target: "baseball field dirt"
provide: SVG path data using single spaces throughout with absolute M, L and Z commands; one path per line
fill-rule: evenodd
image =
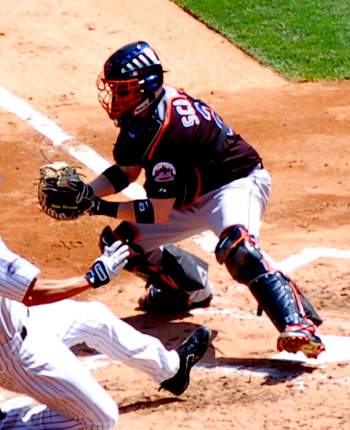
M 350 82 L 291 83 L 256 62 L 218 34 L 210 30 L 168 0 L 110 0 L 30 0 L 19 2 L 1 0 L 0 43 L 3 61 L 0 70 L 0 86 L 10 91 L 72 135 L 69 145 L 87 144 L 108 161 L 112 162 L 112 146 L 118 131 L 97 102 L 96 78 L 106 58 L 121 45 L 138 40 L 147 40 L 157 51 L 167 72 L 165 76 L 166 83 L 183 88 L 211 104 L 237 132 L 258 149 L 273 179 L 272 197 L 261 228 L 261 247 L 277 262 L 287 262 L 287 258 L 310 248 L 298 259 L 291 260 L 290 274 L 313 303 L 325 321 L 319 331 L 327 340 L 328 349 L 317 363 L 305 362 L 276 355 L 277 332 L 265 315 L 256 317 L 256 303 L 246 288 L 233 282 L 225 271 L 217 263 L 214 256 L 191 238 L 178 244 L 210 262 L 210 277 L 215 286 L 215 296 L 210 309 L 193 314 L 179 315 L 147 315 L 137 310 L 137 299 L 143 292 L 143 282 L 124 272 L 107 287 L 82 295 L 81 299 L 104 301 L 118 315 L 144 332 L 157 336 L 170 348 L 176 345 L 196 327 L 204 323 L 212 328 L 214 337 L 211 348 L 193 372 L 190 386 L 183 396 L 175 398 L 162 391 L 145 375 L 116 363 L 92 371 L 120 406 L 119 428 L 130 430 L 194 430 L 201 429 L 290 430 L 294 429 L 325 430 L 350 428 L 350 262 L 349 258 L 350 194 Z M 85 216 L 74 222 L 58 222 L 49 218 L 39 210 L 36 192 L 40 166 L 49 160 L 80 164 L 68 154 L 66 145 L 53 145 L 51 140 L 32 127 L 28 115 L 24 120 L 0 107 L 1 131 L 0 146 L 1 194 L 1 236 L 10 247 L 40 267 L 45 276 L 64 277 L 83 272 L 97 255 L 99 233 L 106 224 L 115 225 L 111 219 Z M 95 176 L 92 171 L 82 165 L 87 180 Z M 1 400 L 9 399 L 14 394 L 3 392 Z

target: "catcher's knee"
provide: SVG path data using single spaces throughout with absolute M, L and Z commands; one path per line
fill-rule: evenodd
M 248 232 L 246 228 L 242 225 L 235 225 L 226 229 L 220 236 L 220 238 L 215 250 L 216 259 L 221 264 L 225 264 L 229 272 L 234 279 L 239 282 L 248 285 L 256 278 L 261 275 L 268 272 L 269 268 L 268 264 L 264 259 L 262 254 L 257 247 L 253 238 Z
M 208 263 L 200 258 L 171 244 L 166 244 L 159 249 L 159 258 L 153 260 L 151 253 L 146 253 L 137 242 L 138 234 L 133 225 L 128 222 L 124 221 L 113 231 L 108 225 L 101 233 L 99 246 L 102 251 L 105 246 L 109 246 L 116 240 L 121 240 L 129 245 L 130 255 L 125 269 L 146 280 L 146 295 L 140 298 L 139 304 L 142 309 L 158 311 L 163 310 L 186 310 L 190 308 L 209 305 L 212 295 L 212 286 L 208 278 Z
M 150 284 L 146 284 L 146 291 L 144 295 L 140 297 L 138 304 L 140 308 L 145 311 L 158 312 L 176 312 L 185 310 L 188 306 L 188 295 L 182 290 L 171 288 L 167 284 L 163 285 L 159 285 L 159 282 L 157 286 Z

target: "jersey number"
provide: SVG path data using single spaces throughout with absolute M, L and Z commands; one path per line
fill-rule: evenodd
M 174 101 L 174 105 L 178 114 L 181 116 L 181 119 L 183 126 L 187 128 L 195 125 L 199 125 L 200 121 L 194 109 L 188 100 L 184 99 L 179 99 Z

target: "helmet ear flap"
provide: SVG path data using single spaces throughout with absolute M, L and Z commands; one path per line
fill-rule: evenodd
M 142 86 L 143 87 L 145 92 L 149 92 L 152 93 L 156 91 L 163 83 L 163 73 L 160 73 L 156 74 L 152 74 L 145 77 L 144 82 Z

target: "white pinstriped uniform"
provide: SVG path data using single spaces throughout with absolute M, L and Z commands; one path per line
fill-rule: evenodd
M 80 429 L 95 430 L 116 428 L 118 414 L 118 407 L 110 396 L 98 383 L 68 347 L 84 342 L 89 346 L 110 357 L 147 373 L 158 383 L 173 376 L 179 368 L 179 359 L 177 351 L 167 351 L 158 339 L 141 333 L 113 315 L 106 306 L 98 302 L 80 302 L 72 300 L 65 300 L 52 304 L 31 307 L 29 313 L 27 307 L 20 303 L 33 279 L 38 275 L 39 270 L 29 262 L 10 251 L 0 238 L 0 386 L 10 390 L 30 396 L 43 405 L 42 409 L 19 408 L 8 411 L 5 418 L 0 423 L 0 429 L 34 429 L 39 430 Z M 23 326 L 27 331 L 27 337 L 23 336 Z

